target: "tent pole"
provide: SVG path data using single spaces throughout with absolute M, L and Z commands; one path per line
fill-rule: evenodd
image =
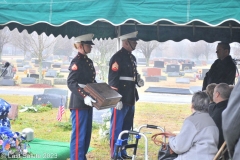
M 121 35 L 121 30 L 120 26 L 116 27 L 119 29 L 117 29 L 118 33 L 117 31 L 118 36 L 117 41 L 117 51 L 120 50 L 120 40 L 119 36 Z

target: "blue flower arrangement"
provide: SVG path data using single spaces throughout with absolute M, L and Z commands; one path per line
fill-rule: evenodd
M 12 132 L 9 127 L 1 126 L 0 129 L 0 159 L 9 158 L 18 158 L 23 157 L 29 154 L 27 149 L 29 146 L 27 140 L 26 142 L 26 137 L 22 135 L 18 132 Z

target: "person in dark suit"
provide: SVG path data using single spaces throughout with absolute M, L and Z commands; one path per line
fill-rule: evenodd
M 227 146 L 229 155 L 232 160 L 238 160 L 240 156 L 240 112 L 240 100 L 239 102 L 240 96 L 239 92 L 240 88 L 240 79 L 238 79 L 238 83 L 234 87 L 230 96 L 228 104 L 226 109 L 223 111 L 222 116 L 222 125 L 223 133 Z
M 82 35 L 75 38 L 75 43 L 74 45 L 78 52 L 78 53 L 72 61 L 69 67 L 70 72 L 67 79 L 67 85 L 71 92 L 70 101 L 69 107 L 71 112 L 72 127 L 72 131 L 70 145 L 70 160 L 86 160 L 86 154 L 88 150 L 90 144 L 92 127 L 92 113 L 93 115 L 92 103 L 97 102 L 83 89 L 87 83 L 96 83 L 95 79 L 95 75 L 96 75 L 92 60 L 88 58 L 87 54 L 91 52 L 92 45 L 94 45 L 92 41 L 94 34 L 85 34 L 87 35 Z
M 220 42 L 222 43 L 218 43 L 216 52 L 217 54 L 218 59 L 213 63 L 210 69 L 206 74 L 204 78 L 203 83 L 202 90 L 205 90 L 208 84 L 215 83 L 221 83 L 234 84 L 236 75 L 236 65 L 232 58 L 229 54 L 230 54 L 230 45 L 227 43 L 226 43 Z
M 113 157 L 114 150 L 114 146 L 119 135 L 121 131 L 126 130 L 130 130 L 133 124 L 133 120 L 135 109 L 135 102 L 139 99 L 137 90 L 136 85 L 140 87 L 144 85 L 144 81 L 141 78 L 137 71 L 136 58 L 131 52 L 136 49 L 137 41 L 137 31 L 132 33 L 126 34 L 119 37 L 122 41 L 122 48 L 116 53 L 111 57 L 109 65 L 109 71 L 108 82 L 111 87 L 112 88 L 122 95 L 122 99 L 118 103 L 116 107 L 111 109 L 111 113 L 112 113 L 111 117 L 110 136 L 111 157 Z M 131 156 L 127 156 L 126 150 L 123 150 L 119 156 L 124 159 L 131 159 Z M 123 145 L 127 144 L 128 135 L 126 133 L 121 137 L 126 141 L 123 141 Z
M 231 90 L 228 84 L 224 83 L 219 83 L 214 89 L 213 96 L 213 100 L 216 104 L 213 109 L 212 115 L 211 116 L 216 124 L 219 130 L 219 138 L 218 149 L 220 149 L 220 148 L 224 142 L 223 132 L 222 127 L 222 112 L 226 109 L 231 92 Z

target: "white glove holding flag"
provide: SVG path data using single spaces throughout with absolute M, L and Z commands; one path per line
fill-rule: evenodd
M 116 106 L 115 108 L 118 110 L 121 110 L 123 106 L 122 101 L 119 101 Z
M 86 96 L 84 99 L 84 103 L 87 105 L 92 107 L 92 105 L 93 107 L 92 102 L 95 103 L 97 102 L 92 98 L 90 96 Z

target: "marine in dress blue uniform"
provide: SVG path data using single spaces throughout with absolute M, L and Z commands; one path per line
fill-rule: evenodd
M 131 53 L 135 48 L 137 44 L 137 30 L 136 32 L 130 33 L 119 37 L 122 41 L 122 48 L 118 52 L 114 54 L 110 60 L 109 67 L 109 71 L 108 82 L 110 86 L 120 94 L 122 95 L 122 99 L 117 105 L 116 107 L 111 109 L 112 115 L 111 115 L 110 138 L 111 157 L 113 157 L 114 150 L 114 146 L 119 135 L 121 131 L 126 130 L 130 130 L 133 124 L 133 121 L 135 109 L 135 102 L 139 99 L 137 90 L 136 85 L 140 86 L 144 86 L 144 81 L 140 77 L 137 71 L 136 59 L 134 55 Z M 120 156 L 124 159 L 130 159 L 131 157 L 127 155 L 126 150 L 123 150 Z M 123 145 L 127 144 L 128 135 L 124 134 L 122 137 L 123 141 Z
M 69 67 L 70 72 L 68 76 L 67 83 L 69 89 L 71 90 L 70 103 L 69 107 L 71 112 L 72 128 L 71 140 L 70 145 L 70 160 L 86 160 L 86 154 L 88 150 L 90 144 L 92 127 L 92 113 L 93 115 L 92 103 L 96 102 L 88 93 L 84 91 L 85 85 L 89 83 L 96 83 L 95 78 L 96 73 L 94 67 L 92 60 L 88 58 L 87 54 L 90 53 L 93 43 L 92 40 L 94 34 L 87 34 L 75 38 L 75 42 L 74 46 L 79 51 L 75 58 L 73 58 Z

